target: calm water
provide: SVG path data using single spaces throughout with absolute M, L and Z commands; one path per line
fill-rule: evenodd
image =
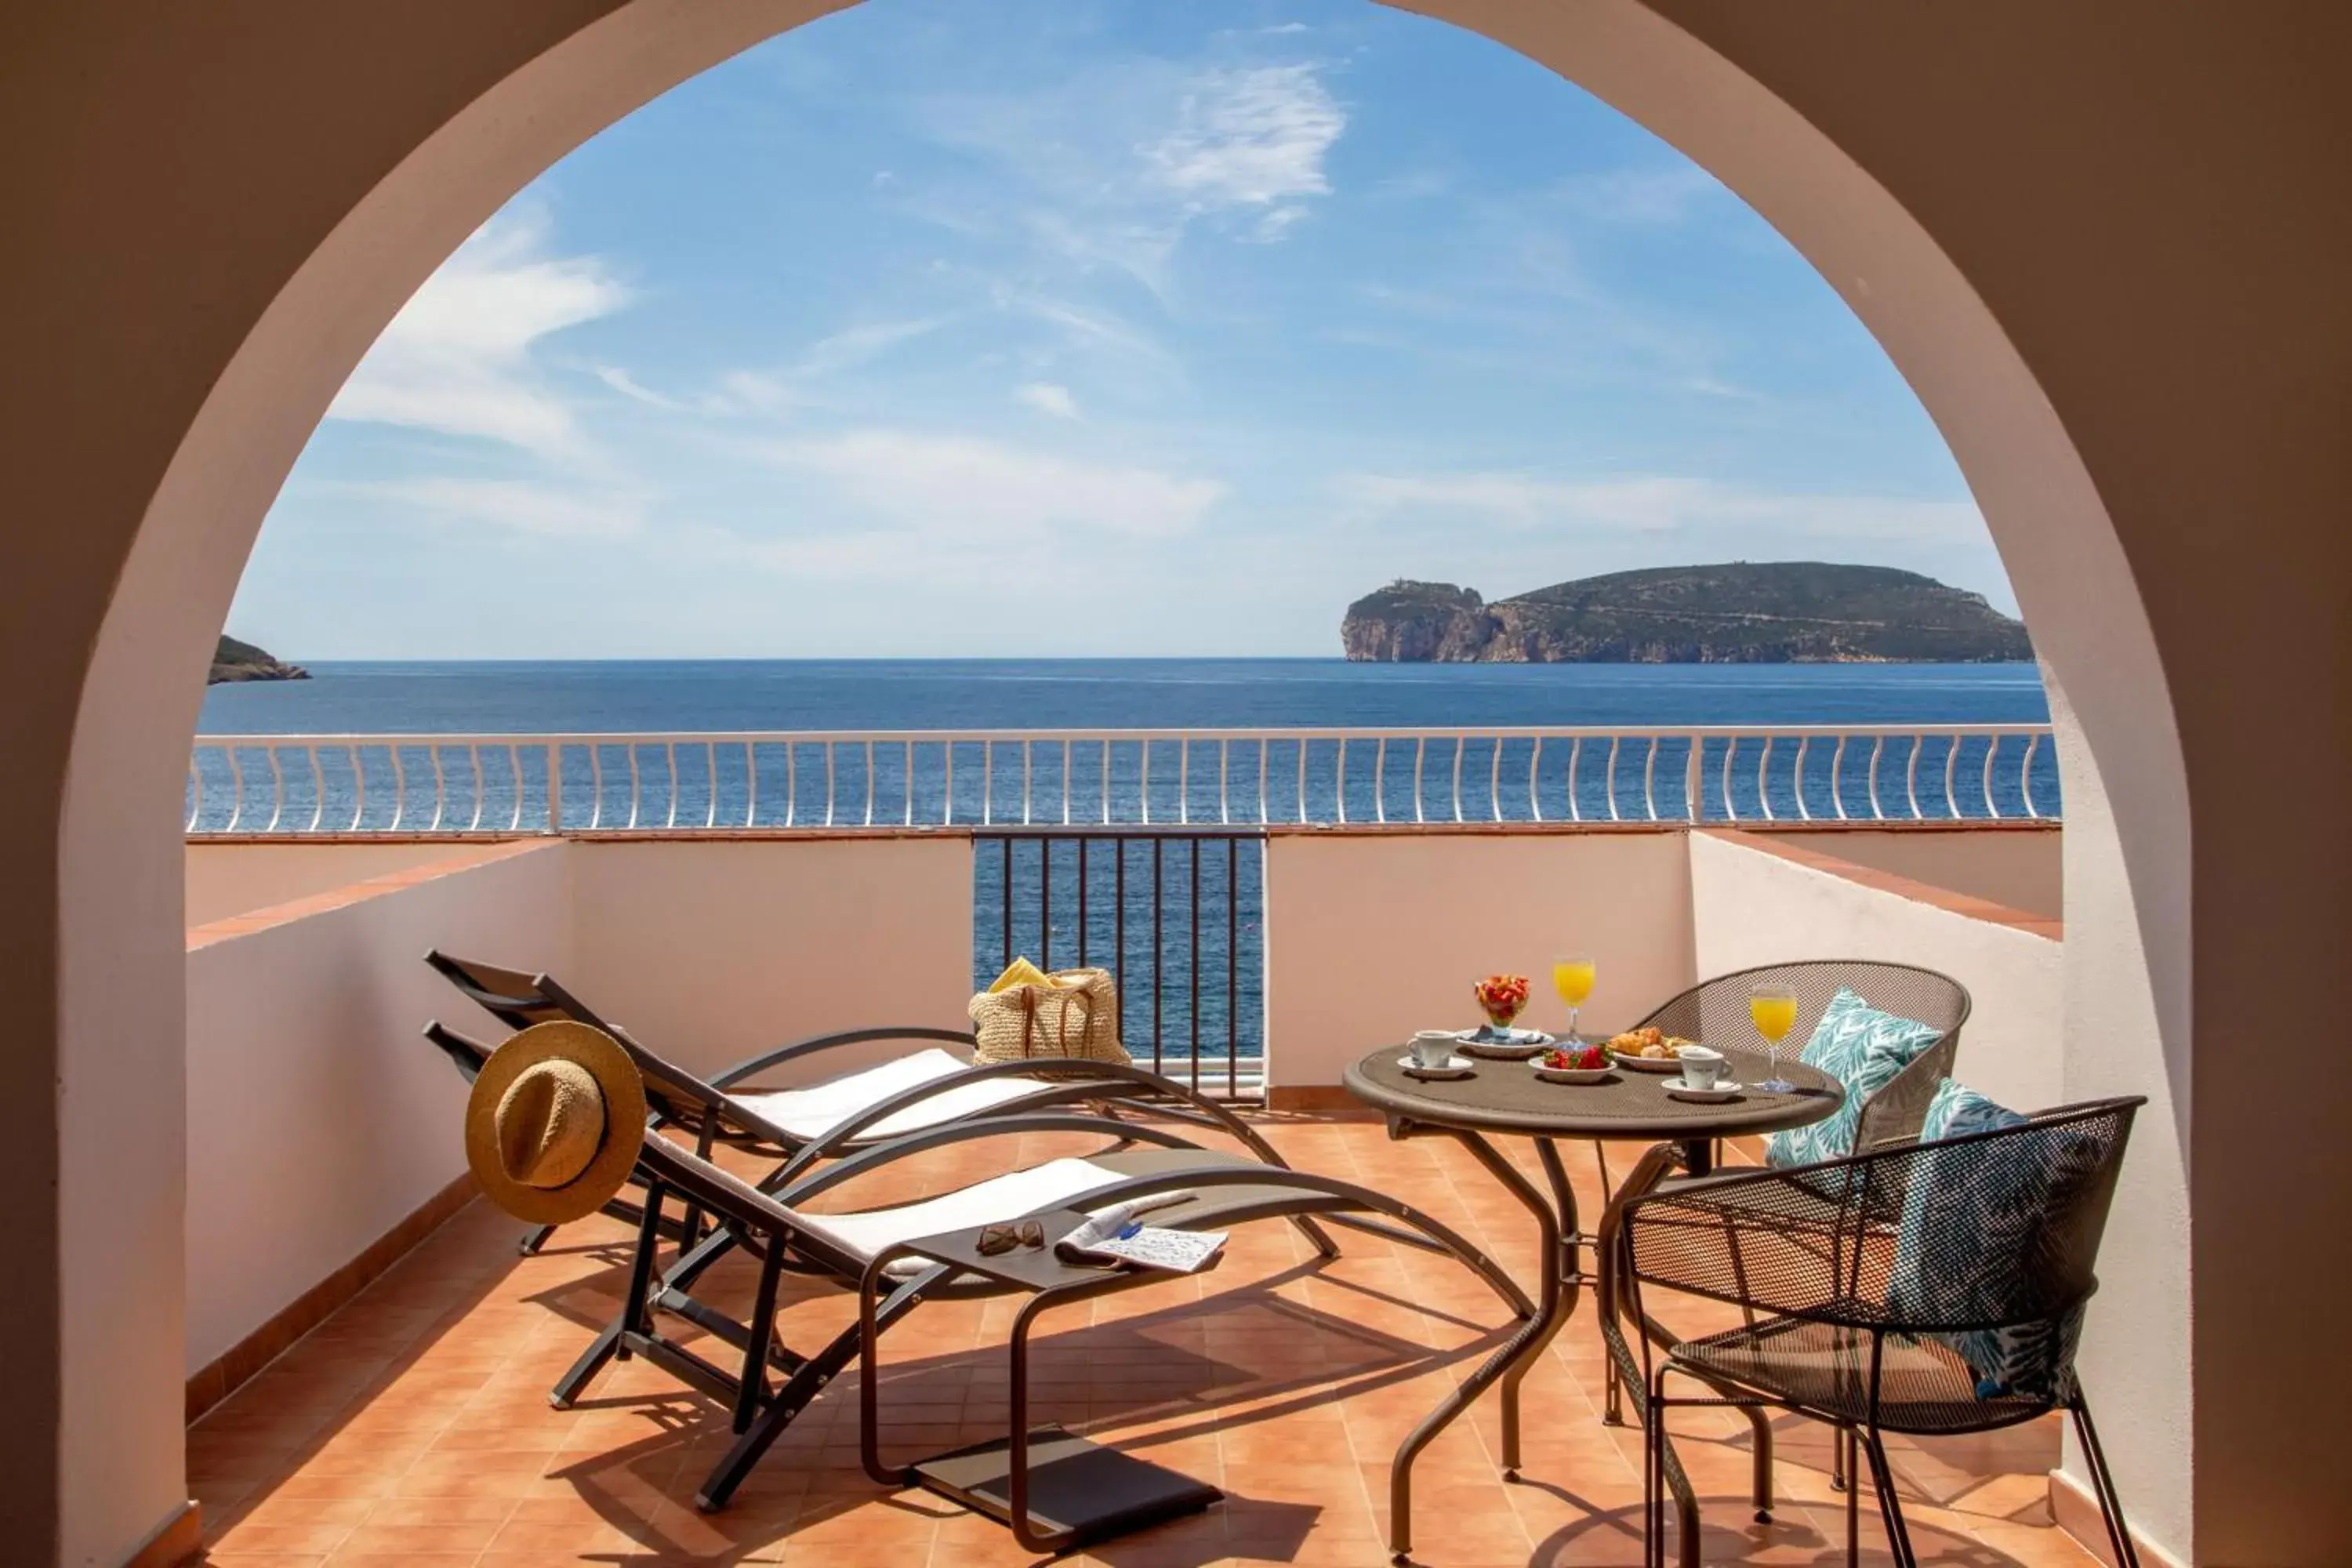
M 2035 667 L 1360 665 L 1333 660 L 314 663 L 311 681 L 213 687 L 201 725 L 205 733 L 665 732 L 807 730 L 1316 727 L 2041 722 L 2048 712 Z M 974 987 L 986 984 L 1012 951 L 1065 966 L 1084 960 L 1115 968 L 1121 977 L 1125 1039 L 1139 1057 L 1178 1071 L 1196 1058 L 1204 1082 L 1222 1084 L 1229 1059 L 1263 1050 L 1263 845 L 1245 838 L 1095 841 L 984 840 L 974 853 Z M 688 752 L 679 787 L 685 820 L 698 820 L 715 793 L 720 819 L 742 819 L 744 780 Z M 884 821 L 913 790 L 919 819 L 939 820 L 948 792 L 935 758 L 879 778 Z M 1377 784 L 1360 756 L 1341 780 L 1333 756 L 1317 754 L 1317 789 L 1345 788 L 1356 816 L 1369 815 L 1373 789 L 1410 789 L 1393 775 Z M 573 810 L 593 793 L 583 750 L 568 757 L 565 787 Z M 960 762 L 960 821 L 977 809 L 975 755 Z M 843 798 L 856 806 L 866 787 L 855 752 L 841 757 Z M 1140 779 L 1122 774 L 1091 781 L 1123 800 L 1140 791 Z M 2055 800 L 2054 762 L 2045 749 L 2035 768 L 2043 802 Z M 1588 769 L 1575 793 L 1597 815 L 1605 784 Z M 348 781 L 328 780 L 331 820 L 349 811 Z M 1560 757 L 1547 760 L 1547 798 L 1561 799 Z M 495 758 L 480 784 L 503 813 Z M 1196 811 L 1213 809 L 1214 786 L 1196 778 Z M 1161 756 L 1156 791 L 1171 790 L 1173 767 Z M 1679 790 L 1680 763 L 1671 753 L 1660 774 Z M 1625 788 L 1640 790 L 1639 764 L 1629 757 Z M 1449 755 L 1430 762 L 1433 779 L 1449 775 Z M 1020 816 L 1017 804 L 997 800 L 999 820 Z M 388 811 L 389 790 L 376 781 L 377 811 Z M 1176 803 L 1163 792 L 1156 813 L 1165 821 Z M 1512 752 L 1511 777 L 1527 769 Z
M 1328 660 L 1025 660 L 314 663 L 311 681 L 217 686 L 207 691 L 201 727 L 206 733 L 693 731 L 745 730 L 1532 725 L 2011 722 L 2045 721 L 2047 708 L 2035 666 L 1803 666 L 1381 665 Z

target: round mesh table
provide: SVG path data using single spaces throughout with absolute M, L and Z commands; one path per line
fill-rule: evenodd
M 1710 1145 L 1717 1139 L 1762 1133 L 1805 1125 L 1827 1118 L 1842 1104 L 1843 1091 L 1833 1077 L 1784 1056 L 1780 1069 L 1798 1092 L 1770 1095 L 1748 1087 L 1727 1102 L 1706 1104 L 1673 1100 L 1664 1088 L 1670 1076 L 1617 1068 L 1601 1084 L 1561 1085 L 1542 1081 L 1524 1062 L 1477 1060 L 1471 1077 L 1461 1079 L 1425 1079 L 1411 1077 L 1401 1063 L 1405 1047 L 1393 1045 L 1370 1053 L 1345 1069 L 1343 1081 L 1351 1093 L 1391 1117 L 1433 1131 L 1460 1130 L 1556 1138 L 1592 1138 Z M 1727 1050 L 1727 1077 L 1746 1086 L 1769 1075 L 1763 1054 Z
M 1594 1239 L 1581 1231 L 1576 1200 L 1556 1146 L 1559 1139 L 1626 1140 L 1681 1145 L 1681 1163 L 1692 1175 L 1708 1173 L 1715 1141 L 1803 1126 L 1832 1116 L 1844 1100 L 1842 1087 L 1826 1074 L 1784 1056 L 1780 1069 L 1795 1091 L 1771 1095 L 1749 1087 L 1727 1102 L 1699 1103 L 1674 1100 L 1665 1088 L 1668 1076 L 1619 1068 L 1597 1085 L 1545 1083 L 1525 1062 L 1477 1060 L 1471 1077 L 1456 1079 L 1417 1079 L 1401 1065 L 1406 1047 L 1392 1044 L 1369 1053 L 1344 1069 L 1343 1083 L 1354 1096 L 1385 1113 L 1392 1139 L 1444 1135 L 1459 1142 L 1537 1218 L 1542 1269 L 1536 1315 L 1448 1395 L 1401 1444 L 1391 1462 L 1391 1546 L 1401 1561 L 1411 1548 L 1411 1470 L 1422 1448 L 1497 1381 L 1502 1388 L 1503 1463 L 1507 1479 L 1516 1479 L 1519 1462 L 1519 1384 L 1575 1308 L 1581 1286 L 1599 1282 L 1582 1265 L 1582 1249 Z M 1532 1138 L 1549 1193 L 1540 1191 L 1488 1142 L 1490 1133 Z M 1769 1075 L 1763 1053 L 1727 1050 L 1728 1078 L 1745 1086 Z M 1616 1422 L 1618 1400 L 1612 1376 L 1606 1419 Z

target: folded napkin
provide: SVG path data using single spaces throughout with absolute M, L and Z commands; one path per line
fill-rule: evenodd
M 1016 958 L 988 988 L 990 994 L 999 993 L 1016 986 L 1030 985 L 1050 988 L 1055 984 L 1055 980 L 1024 956 Z

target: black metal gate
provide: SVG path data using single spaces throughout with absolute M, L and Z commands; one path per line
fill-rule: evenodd
M 1247 1100 L 1263 1098 L 1265 1037 L 1264 834 L 1226 829 L 1098 830 L 1061 828 L 987 832 L 975 836 L 974 983 L 983 988 L 1018 953 L 1045 968 L 1097 965 L 1112 972 L 1120 991 L 1120 1037 L 1135 1058 L 1207 1093 Z

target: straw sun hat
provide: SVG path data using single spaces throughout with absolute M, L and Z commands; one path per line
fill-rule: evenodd
M 616 1194 L 629 1176 L 643 1140 L 647 1111 L 642 1077 L 627 1053 L 605 1032 L 574 1022 L 555 1020 L 522 1029 L 499 1047 L 480 1070 L 471 1092 L 466 1118 L 466 1150 L 471 1169 L 487 1195 L 514 1216 L 538 1224 L 564 1224 L 595 1213 Z

